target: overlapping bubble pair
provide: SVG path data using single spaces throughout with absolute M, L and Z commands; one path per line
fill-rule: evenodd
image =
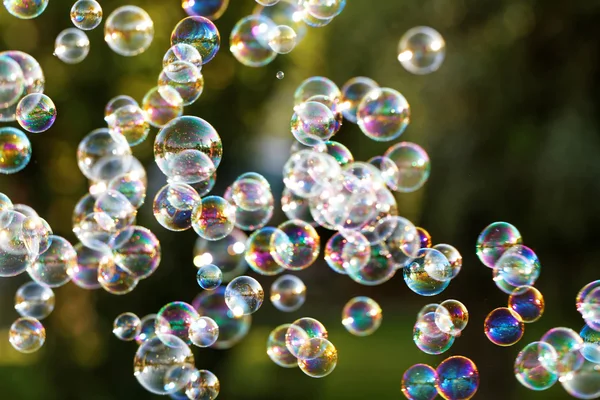
M 424 353 L 435 355 L 444 353 L 451 348 L 454 343 L 456 337 L 460 336 L 462 332 L 467 326 L 469 319 L 469 314 L 465 305 L 459 301 L 450 299 L 452 300 L 446 300 L 439 304 L 434 303 L 426 305 L 419 311 L 413 331 L 413 340 L 418 348 Z

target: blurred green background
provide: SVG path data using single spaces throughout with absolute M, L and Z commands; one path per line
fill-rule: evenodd
M 513 362 L 519 350 L 554 326 L 567 326 L 579 331 L 583 324 L 573 302 L 579 288 L 599 276 L 600 249 L 595 243 L 600 222 L 600 70 L 600 1 L 504 0 L 349 0 L 345 11 L 327 27 L 310 29 L 295 51 L 258 70 L 240 65 L 228 51 L 228 35 L 236 21 L 252 12 L 254 0 L 231 0 L 228 11 L 216 22 L 223 43 L 217 57 L 203 68 L 206 85 L 202 97 L 184 113 L 206 118 L 222 136 L 224 153 L 214 194 L 220 195 L 239 173 L 255 170 L 270 178 L 277 199 L 282 189 L 280 173 L 292 140 L 289 128 L 295 86 L 312 75 L 328 76 L 339 85 L 360 74 L 403 93 L 412 106 L 412 123 L 401 139 L 417 142 L 428 151 L 433 166 L 430 181 L 418 193 L 398 195 L 399 212 L 430 231 L 434 242 L 455 244 L 464 257 L 463 271 L 444 293 L 430 300 L 410 292 L 400 275 L 379 287 L 363 287 L 331 271 L 321 259 L 309 269 L 297 273 L 309 287 L 306 305 L 290 315 L 276 310 L 268 300 L 254 317 L 250 333 L 240 344 L 227 352 L 194 348 L 197 367 L 211 370 L 221 379 L 221 399 L 399 399 L 402 372 L 415 363 L 437 364 L 449 355 L 462 354 L 475 360 L 481 375 L 478 399 L 568 399 L 560 384 L 545 392 L 528 392 L 513 376 Z M 56 311 L 43 322 L 48 333 L 45 346 L 37 354 L 20 355 L 8 344 L 8 327 L 18 317 L 13 308 L 14 293 L 28 276 L 0 280 L 0 399 L 92 400 L 154 398 L 139 386 L 131 371 L 136 344 L 118 341 L 111 333 L 113 319 L 125 310 L 144 316 L 175 300 L 190 302 L 198 292 L 192 256 L 195 232 L 172 233 L 159 226 L 152 215 L 151 200 L 165 181 L 152 160 L 153 134 L 133 152 L 145 164 L 150 180 L 146 204 L 141 208 L 137 223 L 151 229 L 161 239 L 163 260 L 156 273 L 126 296 L 114 296 L 102 291 L 84 291 L 71 283 L 56 290 Z M 52 0 L 44 14 L 31 21 L 19 20 L 0 9 L 0 48 L 27 51 L 39 61 L 46 75 L 46 92 L 57 104 L 58 118 L 52 129 L 40 135 L 30 135 L 34 154 L 30 166 L 16 175 L 0 177 L 0 190 L 17 203 L 32 205 L 57 233 L 76 243 L 71 230 L 71 211 L 88 186 L 76 165 L 77 143 L 91 130 L 104 126 L 103 107 L 110 98 L 125 93 L 140 101 L 148 89 L 155 86 L 172 27 L 185 15 L 178 0 L 101 0 L 105 17 L 120 4 L 141 5 L 153 18 L 156 33 L 152 46 L 143 54 L 129 59 L 111 52 L 103 40 L 102 26 L 90 32 L 91 54 L 79 65 L 65 65 L 52 55 L 54 39 L 61 30 L 72 26 L 69 17 L 71 0 Z M 523 340 L 511 348 L 496 347 L 483 335 L 483 320 L 489 311 L 507 304 L 507 296 L 493 285 L 491 271 L 479 263 L 473 248 L 478 234 L 489 222 L 507 220 L 519 228 L 526 244 L 536 250 L 544 269 L 537 285 L 546 298 L 546 313 L 539 322 L 527 325 Z M 338 368 L 325 379 L 311 379 L 295 369 L 278 368 L 265 354 L 265 343 L 270 329 L 303 316 L 312 316 L 324 322 L 339 353 Z M 470 324 L 446 355 L 432 356 L 420 353 L 412 341 L 412 327 L 418 310 L 428 302 L 457 298 L 470 309 Z M 440 70 L 428 76 L 414 76 L 405 71 L 396 59 L 396 47 L 402 33 L 416 25 L 430 25 L 442 33 L 447 43 L 447 58 Z M 352 337 L 341 325 L 340 311 L 347 300 L 356 295 L 372 296 L 384 308 L 383 326 L 373 335 L 365 338 Z M 370 142 L 356 126 L 346 122 L 335 139 L 349 146 L 358 161 L 383 153 L 390 144 Z M 266 290 L 274 279 L 257 277 Z M 283 222 L 283 213 L 277 212 L 270 225 Z M 286 73 L 283 81 L 275 78 L 277 70 Z

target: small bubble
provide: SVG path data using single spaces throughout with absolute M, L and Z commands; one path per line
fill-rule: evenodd
M 278 71 L 276 74 L 276 78 L 280 80 L 284 78 L 285 75 L 283 71 Z

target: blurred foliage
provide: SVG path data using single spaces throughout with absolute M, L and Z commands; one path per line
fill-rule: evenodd
M 231 0 L 229 9 L 217 23 L 222 36 L 221 52 L 203 69 L 206 85 L 202 98 L 184 112 L 210 120 L 223 138 L 224 153 L 214 194 L 221 194 L 238 174 L 252 169 L 270 178 L 277 197 L 282 189 L 280 172 L 292 140 L 289 131 L 293 90 L 303 79 L 315 75 L 327 76 L 340 85 L 353 76 L 369 76 L 384 86 L 400 90 L 411 103 L 413 120 L 402 139 L 417 142 L 429 152 L 433 164 L 431 179 L 419 193 L 398 196 L 400 213 L 429 230 L 435 242 L 453 243 L 464 255 L 464 270 L 443 294 L 428 300 L 408 291 L 400 275 L 380 287 L 362 287 L 332 272 L 322 261 L 298 274 L 308 286 L 308 303 L 299 311 L 287 315 L 275 310 L 268 300 L 256 315 L 249 336 L 231 351 L 195 350 L 197 367 L 210 369 L 221 379 L 222 399 L 399 399 L 402 372 L 417 361 L 436 365 L 452 353 L 471 357 L 480 369 L 481 383 L 477 399 L 567 399 L 560 385 L 538 394 L 521 387 L 511 373 L 517 351 L 553 326 L 568 326 L 578 330 L 583 324 L 573 304 L 576 293 L 585 283 L 598 278 L 599 249 L 593 244 L 600 221 L 600 146 L 599 1 L 476 0 L 349 0 L 345 11 L 326 28 L 312 28 L 292 54 L 278 57 L 271 65 L 258 69 L 241 66 L 228 51 L 228 35 L 236 21 L 253 11 L 253 0 Z M 37 355 L 17 354 L 6 341 L 8 328 L 17 315 L 12 308 L 15 290 L 27 277 L 0 280 L 0 398 L 20 400 L 116 399 L 149 398 L 132 375 L 132 361 L 136 345 L 117 341 L 111 334 L 112 319 L 121 312 L 152 313 L 171 300 L 191 301 L 198 291 L 192 257 L 195 232 L 171 233 L 158 226 L 151 213 L 152 197 L 165 181 L 152 160 L 152 137 L 133 151 L 145 163 L 150 179 L 147 199 L 137 222 L 155 231 L 163 246 L 163 261 L 155 276 L 142 282 L 134 292 L 120 298 L 100 291 L 87 292 L 70 284 L 56 290 L 57 308 L 46 321 L 47 343 Z M 154 20 L 156 33 L 152 46 L 143 54 L 129 59 L 112 53 L 103 40 L 102 27 L 90 32 L 91 52 L 82 64 L 68 66 L 52 56 L 54 37 L 70 25 L 70 0 L 52 0 L 45 13 L 35 20 L 23 22 L 0 10 L 0 48 L 26 50 L 39 60 L 47 77 L 46 92 L 58 106 L 58 118 L 51 131 L 32 136 L 33 162 L 20 174 L 0 177 L 0 190 L 16 202 L 31 205 L 50 223 L 56 233 L 74 242 L 71 226 L 71 211 L 88 184 L 77 168 L 75 154 L 79 140 L 90 131 L 103 125 L 103 107 L 111 97 L 125 93 L 140 101 L 148 89 L 155 86 L 172 27 L 185 16 L 177 0 L 133 0 L 126 2 L 144 7 Z M 542 260 L 543 272 L 537 285 L 546 298 L 546 313 L 538 323 L 527 325 L 524 339 L 512 348 L 498 348 L 486 340 L 481 326 L 488 311 L 506 304 L 507 296 L 495 288 L 490 271 L 479 263 L 474 253 L 474 242 L 484 226 L 499 219 L 513 222 Z M 271 328 L 303 316 L 312 316 L 324 322 L 339 353 L 339 365 L 331 376 L 319 380 L 275 366 L 265 354 L 265 342 Z M 468 328 L 446 355 L 431 356 L 420 353 L 412 342 L 412 327 L 417 311 L 426 303 L 455 297 L 466 304 L 471 314 Z M 425 24 L 440 30 L 447 42 L 447 59 L 440 70 L 428 76 L 414 76 L 405 71 L 396 60 L 396 44 L 406 29 Z M 359 294 L 373 297 L 384 308 L 384 324 L 372 337 L 351 337 L 340 325 L 340 312 L 347 299 Z M 350 147 L 359 161 L 384 152 L 388 145 L 369 141 L 356 126 L 346 123 L 336 138 Z M 124 1 L 102 0 L 105 17 Z M 258 278 L 266 290 L 274 279 Z M 274 78 L 278 70 L 286 72 L 283 81 Z M 284 220 L 280 211 L 272 224 Z

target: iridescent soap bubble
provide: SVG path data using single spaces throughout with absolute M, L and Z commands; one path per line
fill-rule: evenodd
M 417 231 L 419 235 L 421 248 L 428 248 L 432 247 L 432 240 L 431 236 L 428 231 L 421 227 L 417 227 Z
M 222 197 L 216 196 L 209 196 L 204 198 L 196 206 L 192 212 L 192 226 L 199 236 L 207 240 L 218 240 L 222 239 L 231 233 L 234 228 L 235 220 L 235 207 Z
M 490 268 L 494 268 L 497 262 L 504 253 L 510 248 L 522 244 L 522 238 L 520 232 L 512 224 L 505 222 L 494 222 L 486 227 L 481 233 L 477 239 L 476 250 L 478 256 L 481 262 L 486 266 Z
M 251 234 L 246 243 L 246 249 L 244 255 L 246 261 L 252 270 L 260 274 L 269 276 L 276 275 L 282 272 L 285 269 L 275 261 L 271 254 L 272 247 L 271 244 L 271 239 L 277 229 L 273 227 L 262 227 Z
M 197 239 L 193 250 L 194 256 L 194 265 L 198 268 L 209 264 L 213 264 L 219 267 L 223 273 L 222 280 L 227 283 L 232 279 L 243 274 L 247 268 L 244 258 L 246 247 L 247 235 L 238 229 L 234 229 L 229 235 L 222 239 L 215 241 L 207 240 L 201 237 Z
M 45 285 L 38 284 L 37 282 L 27 282 L 19 287 L 15 295 L 15 310 L 23 317 L 30 317 L 42 320 L 52 313 L 55 305 L 55 295 L 51 288 Z
M 0 76 L 2 77 L 2 81 L 0 84 L 0 105 L 3 109 L 17 103 L 23 93 L 23 90 L 25 86 L 25 79 L 19 63 L 4 53 L 0 57 Z
M 418 26 L 407 31 L 401 38 L 398 47 L 398 59 L 404 68 L 408 71 L 414 74 L 421 75 L 428 74 L 439 69 L 445 58 L 445 41 L 439 32 L 432 28 L 424 26 Z
M 266 349 L 267 354 L 274 363 L 285 368 L 293 368 L 298 366 L 297 359 L 286 347 L 285 336 L 291 324 L 282 324 L 275 328 L 269 335 L 266 346 L 267 350 Z
M 202 16 L 214 21 L 220 18 L 227 9 L 229 4 L 229 0 L 203 0 L 199 1 L 195 0 L 181 0 L 183 10 L 190 16 Z
M 586 360 L 579 369 L 568 375 L 565 378 L 560 380 L 563 387 L 569 395 L 576 398 L 583 399 L 597 399 L 600 395 L 600 367 L 598 364 L 587 361 Z
M 341 89 L 341 110 L 345 119 L 356 124 L 357 120 L 357 112 L 358 106 L 366 95 L 372 90 L 379 88 L 379 85 L 372 79 L 365 77 L 354 77 L 347 81 Z
M 164 387 L 171 399 L 187 399 L 185 392 L 192 379 L 194 379 L 198 372 L 194 365 L 190 364 L 184 364 L 182 365 L 174 365 L 168 370 L 164 377 Z
M 43 94 L 37 93 L 33 93 L 25 96 L 20 100 L 17 106 L 16 113 L 17 121 L 22 128 L 31 133 L 40 133 L 49 129 L 53 124 L 56 118 L 56 107 L 50 98 Z
M 303 198 L 309 198 L 320 194 L 323 190 L 330 182 L 341 174 L 341 169 L 335 158 L 326 153 L 321 153 L 310 150 L 301 150 L 291 155 L 283 169 L 283 178 L 285 186 L 289 189 L 296 195 Z
M 211 400 L 216 399 L 220 391 L 220 383 L 218 379 L 211 371 L 205 370 L 198 370 L 193 374 L 185 392 L 188 399 L 193 400 Z
M 436 385 L 439 395 L 448 400 L 459 399 L 467 400 L 472 398 L 477 392 L 479 385 L 479 372 L 474 362 L 468 358 L 461 356 L 452 356 L 441 362 L 436 369 L 438 376 L 438 381 Z
M 279 225 L 271 237 L 271 255 L 276 262 L 285 269 L 292 270 L 301 270 L 307 268 L 312 265 L 319 255 L 320 247 L 320 237 L 314 228 L 309 224 L 300 220 L 290 220 Z
M 106 105 L 104 111 L 105 115 L 104 120 L 108 121 L 113 113 L 120 108 L 130 105 L 140 107 L 136 100 L 129 96 L 125 95 L 120 95 L 112 98 Z
M 512 286 L 534 285 L 537 280 L 541 271 L 541 265 L 537 256 L 530 248 L 522 245 L 515 245 L 504 252 L 502 256 L 498 259 L 494 268 L 498 270 L 497 278 L 502 279 Z
M 493 343 L 499 346 L 511 346 L 518 342 L 522 338 L 525 329 L 523 321 L 519 314 L 509 308 L 501 307 L 490 312 L 487 316 L 484 322 L 484 332 L 487 338 Z
M 344 307 L 342 313 L 342 323 L 347 330 L 352 334 L 358 336 L 368 336 L 375 332 L 380 326 L 382 322 L 382 310 L 378 303 L 368 297 L 360 296 L 349 300 Z
M 5 277 L 9 277 L 18 275 L 24 272 L 37 259 L 39 252 L 39 242 L 37 238 L 30 237 L 26 234 L 28 225 L 31 220 L 23 214 L 14 210 L 0 211 L 0 276 Z
M 300 356 L 302 346 L 308 343 L 312 338 L 321 338 L 328 339 L 328 332 L 324 325 L 319 321 L 313 318 L 305 317 L 295 320 L 289 327 L 285 335 L 285 341 L 287 349 L 293 356 L 298 357 Z
M 396 183 L 398 182 L 399 176 L 399 170 L 396 164 L 392 160 L 387 157 L 383 156 L 377 156 L 368 160 L 368 163 L 376 167 L 380 171 L 381 177 L 387 186 L 388 187 L 393 190 L 397 189 Z
M 577 310 L 581 313 L 583 313 L 585 304 L 584 303 L 585 298 L 593 291 L 598 288 L 600 288 L 600 280 L 595 280 L 585 285 L 578 293 L 576 297 L 576 304 Z
M 189 338 L 191 343 L 199 347 L 208 347 L 213 345 L 219 337 L 219 328 L 216 322 L 211 317 L 202 316 L 193 322 L 189 328 Z
M 76 28 L 68 28 L 59 33 L 55 41 L 54 55 L 67 64 L 77 64 L 84 60 L 87 56 L 90 50 L 90 42 L 85 32 L 82 31 Z
M 323 19 L 330 19 L 335 17 L 341 13 L 345 7 L 346 0 L 300 0 L 299 3 L 304 9 L 308 13 L 316 18 Z
M 254 211 L 269 205 L 272 200 L 271 188 L 267 180 L 262 175 L 252 172 L 241 174 L 231 186 L 231 197 L 236 206 L 240 207 L 248 211 Z
M 4 5 L 8 12 L 14 16 L 21 19 L 32 19 L 37 17 L 43 13 L 47 6 L 50 0 L 4 0 Z
M 168 394 L 169 390 L 168 385 L 165 389 L 165 378 L 171 369 L 177 367 L 182 367 L 186 365 L 194 365 L 194 356 L 187 344 L 176 336 L 164 334 L 162 339 L 158 337 L 151 338 L 143 342 L 138 349 L 134 358 L 134 375 L 143 388 L 152 393 L 160 395 Z
M 458 337 L 468 324 L 469 316 L 468 310 L 464 304 L 457 300 L 445 300 L 435 309 L 435 323 L 442 332 L 450 334 Z
M 154 25 L 152 20 L 146 11 L 139 7 L 131 5 L 126 5 L 116 9 L 110 14 L 106 20 L 104 28 L 104 39 L 111 49 L 116 53 L 123 56 L 134 56 L 145 52 L 151 44 L 154 36 Z
M 307 357 L 302 359 L 298 358 L 298 367 L 307 375 L 314 378 L 321 378 L 330 374 L 335 368 L 337 364 L 338 358 L 337 348 L 327 339 L 320 337 L 316 337 L 308 340 L 303 346 L 303 348 L 310 347 L 310 352 L 317 357 Z
M 241 341 L 248 334 L 252 319 L 250 315 L 243 315 L 237 316 L 230 310 L 225 301 L 225 287 L 222 286 L 212 291 L 205 291 L 200 294 L 194 299 L 193 304 L 200 315 L 210 317 L 216 322 L 219 327 L 219 336 L 217 340 L 211 347 L 218 349 L 229 349 Z
M 147 179 L 145 175 L 141 176 L 137 171 L 132 171 L 118 176 L 109 181 L 107 188 L 109 190 L 116 190 L 125 196 L 135 209 L 139 209 L 144 204 L 146 196 Z
M 72 280 L 68 272 L 77 266 L 77 253 L 69 241 L 59 236 L 52 235 L 50 239 L 51 241 L 50 247 L 43 253 L 36 260 L 27 270 L 31 278 L 38 283 L 51 287 L 60 287 Z
M 196 48 L 188 44 L 184 43 L 179 43 L 170 47 L 163 57 L 163 69 L 174 62 L 178 61 L 182 61 L 190 63 L 197 67 L 200 70 L 202 67 L 202 57 Z
M 112 261 L 110 262 L 100 264 L 98 268 L 98 281 L 103 289 L 112 294 L 119 295 L 124 295 L 134 290 L 138 283 L 138 279 Z
M 364 97 L 358 106 L 357 113 L 357 122 L 360 128 L 365 135 L 373 140 L 383 142 L 397 139 L 404 131 L 407 127 L 410 121 L 410 107 L 404 96 L 394 89 L 386 88 L 377 88 L 368 92 Z
M 140 333 L 136 336 L 135 340 L 138 345 L 140 345 L 144 342 L 156 336 L 156 331 L 155 326 L 156 324 L 157 314 L 150 314 L 141 318 L 140 325 Z
M 348 276 L 353 280 L 361 285 L 372 286 L 383 284 L 391 279 L 396 274 L 396 268 L 391 254 L 387 246 L 383 243 L 370 246 L 370 255 L 369 260 L 364 266 L 361 263 L 349 262 L 345 270 Z
M 91 30 L 97 27 L 102 22 L 103 12 L 101 6 L 96 0 L 77 0 L 71 9 L 70 14 L 72 23 L 78 28 L 84 30 Z
M 318 95 L 322 95 L 328 97 L 329 99 L 336 100 L 341 98 L 341 91 L 335 83 L 326 77 L 318 76 L 313 76 L 305 80 L 299 85 L 294 93 L 294 105 L 297 106 L 307 101 L 312 97 Z
M 12 210 L 13 208 L 13 204 L 9 197 L 3 193 L 0 193 L 0 213 L 6 211 Z
M 125 137 L 121 135 L 114 135 L 106 128 L 100 128 L 91 132 L 83 138 L 79 144 L 77 154 L 78 165 L 81 172 L 88 178 L 94 180 L 108 180 L 120 175 L 128 170 L 132 164 L 132 151 Z
M 336 272 L 342 274 L 346 274 L 347 268 L 352 268 L 354 273 L 368 264 L 371 258 L 371 246 L 363 235 L 357 232 L 346 232 L 342 234 L 338 232 L 327 241 L 324 257 L 328 265 Z
M 137 211 L 125 196 L 119 192 L 114 190 L 108 190 L 97 196 L 94 206 L 94 212 L 99 213 L 104 213 L 110 217 L 119 231 L 133 224 L 137 215 Z
M 433 296 L 441 293 L 450 284 L 450 279 L 442 281 L 434 278 L 430 275 L 430 272 L 437 271 L 446 271 L 450 266 L 448 261 L 442 253 L 434 249 L 424 248 L 419 250 L 415 258 L 403 269 L 405 282 L 410 289 L 416 293 L 423 296 Z
M 220 268 L 213 264 L 208 264 L 202 266 L 198 268 L 197 275 L 197 281 L 199 285 L 202 289 L 209 290 L 213 290 L 220 286 L 222 279 L 222 273 Z
M 188 44 L 196 48 L 202 57 L 203 65 L 212 60 L 218 51 L 220 46 L 220 37 L 218 29 L 210 19 L 200 16 L 191 16 L 181 20 L 174 28 L 171 35 L 171 45 L 182 43 Z
M 313 146 L 321 143 L 329 139 L 334 134 L 335 119 L 333 114 L 329 108 L 322 104 L 314 101 L 308 101 L 299 105 L 294 108 L 295 113 L 293 114 L 290 125 L 292 133 L 299 142 L 308 146 Z
M 582 345 L 582 347 L 580 351 L 584 358 L 588 361 L 596 364 L 600 364 L 600 344 L 594 343 L 589 343 L 587 342 Z
M 41 348 L 45 342 L 46 336 L 45 328 L 37 319 L 30 317 L 21 317 L 12 324 L 9 331 L 9 341 L 16 350 L 22 353 L 31 353 L 35 352 Z
M 201 199 L 193 187 L 183 183 L 169 183 L 158 191 L 154 200 L 153 207 L 154 216 L 163 227 L 172 231 L 182 231 L 188 229 L 192 226 L 191 218 L 194 207 L 200 203 Z
M 515 289 L 509 298 L 508 307 L 520 315 L 524 323 L 529 323 L 537 321 L 543 314 L 545 306 L 543 295 L 537 289 L 532 286 L 520 286 Z
M 162 92 L 166 93 L 165 98 L 161 95 L 158 86 L 149 90 L 143 98 L 141 108 L 149 124 L 160 129 L 169 122 L 174 119 L 181 116 L 183 112 L 183 100 L 177 91 L 173 88 L 169 86 L 161 88 Z
M 257 311 L 262 305 L 264 298 L 264 292 L 260 283 L 253 278 L 248 276 L 240 276 L 233 279 L 227 286 L 224 294 L 226 304 L 233 313 L 234 316 L 248 315 Z
M 380 223 L 373 227 L 373 232 L 368 237 L 372 237 L 371 243 L 378 243 L 384 241 L 388 248 L 398 268 L 404 267 L 411 261 L 418 256 L 421 249 L 420 237 L 417 229 L 412 222 L 405 218 L 397 216 L 387 216 L 380 221 Z
M 9 74 L 12 78 L 7 80 L 7 84 L 4 89 L 0 89 L 0 121 L 13 121 L 17 118 L 15 114 L 16 110 L 17 102 L 23 95 L 31 93 L 42 93 L 44 89 L 45 79 L 42 69 L 36 59 L 24 52 L 12 50 L 0 52 L 0 56 L 4 56 L 16 62 L 20 69 L 21 74 L 14 64 L 4 61 L 5 59 L 1 57 L 0 68 L 0 74 L 5 75 Z M 21 93 L 16 92 L 21 85 Z M 7 101 L 11 103 L 11 105 L 7 105 Z M 18 82 L 23 81 L 22 85 Z
M 114 261 L 112 253 L 108 248 L 101 250 L 96 250 L 85 246 L 81 243 L 77 243 L 74 247 L 77 253 L 77 265 L 69 271 L 69 274 L 73 283 L 82 288 L 87 290 L 98 289 L 102 286 L 98 281 L 98 272 L 102 265 L 102 268 L 109 264 L 114 264 Z
M 133 105 L 127 105 L 119 108 L 109 116 L 107 120 L 111 134 L 119 134 L 124 136 L 130 146 L 136 146 L 143 142 L 147 137 L 150 130 L 149 123 L 145 120 L 145 115 L 140 107 Z
M 126 239 L 115 245 L 113 250 L 114 260 L 117 265 L 129 273 L 137 279 L 144 279 L 148 277 L 158 268 L 161 258 L 161 250 L 160 243 L 154 234 L 149 230 L 141 226 L 132 226 L 125 229 L 124 235 Z
M 447 351 L 453 344 L 455 340 L 455 337 L 447 333 L 442 332 L 437 326 L 435 322 L 435 311 L 427 311 L 420 314 L 414 326 L 413 333 L 413 340 L 416 346 L 424 353 L 434 355 L 441 354 Z
M 192 63 L 185 61 L 174 61 L 163 68 L 161 73 L 158 78 L 158 90 L 164 98 L 170 99 L 170 92 L 165 92 L 164 86 L 171 87 L 177 91 L 183 101 L 183 105 L 191 105 L 199 98 L 203 91 L 204 87 L 204 79 L 199 69 Z
M 139 334 L 141 329 L 141 322 L 139 318 L 136 314 L 130 312 L 126 312 L 121 314 L 116 317 L 113 323 L 113 334 L 119 339 L 125 341 L 131 341 L 135 339 Z
M 159 338 L 168 345 L 170 338 L 169 337 L 174 335 L 188 344 L 192 342 L 189 337 L 189 331 L 192 324 L 199 318 L 199 314 L 193 306 L 187 303 L 179 301 L 175 301 L 167 304 L 161 308 L 157 314 L 155 329 Z
M 297 36 L 295 31 L 291 27 L 284 25 L 279 25 L 270 29 L 268 33 L 268 44 L 271 49 L 275 52 L 279 54 L 286 54 L 292 51 L 296 45 L 297 41 L 296 40 Z
M 0 173 L 5 174 L 12 174 L 23 170 L 28 164 L 31 158 L 32 149 L 30 141 L 22 131 L 12 127 L 2 127 L 0 130 Z
M 306 287 L 303 281 L 298 277 L 291 275 L 283 275 L 275 280 L 271 286 L 271 290 L 270 299 L 273 305 L 279 310 L 285 312 L 292 312 L 298 310 L 304 303 L 306 299 Z
M 340 166 L 343 166 L 354 162 L 354 158 L 351 152 L 347 147 L 342 144 L 338 142 L 329 140 L 317 145 L 314 149 L 322 153 L 326 153 L 330 155 L 337 161 Z
M 274 28 L 274 23 L 269 18 L 259 15 L 250 15 L 239 20 L 234 27 L 230 36 L 230 51 L 237 60 L 244 65 L 251 67 L 261 67 L 268 64 L 276 58 L 277 53 L 270 48 L 268 44 L 268 38 L 270 30 Z
M 555 371 L 555 365 L 558 357 L 555 349 L 549 344 L 542 342 L 532 342 L 523 348 L 517 356 L 514 366 L 514 373 L 517 379 L 522 385 L 531 390 L 540 391 L 548 389 L 557 382 L 558 376 Z
M 548 344 L 554 348 L 558 356 L 554 364 L 548 364 L 544 363 L 545 368 L 552 372 L 556 372 L 560 378 L 567 376 L 573 372 L 578 370 L 583 364 L 585 359 L 581 353 L 581 349 L 583 345 L 583 340 L 579 334 L 570 328 L 558 327 L 550 330 L 543 335 L 540 341 Z
M 425 364 L 415 364 L 406 370 L 403 375 L 401 389 L 405 397 L 410 400 L 432 400 L 436 398 L 438 394 L 436 386 L 438 382 L 438 376 L 436 370 L 430 366 Z
M 461 270 L 462 266 L 462 257 L 456 248 L 448 244 L 436 244 L 432 248 L 439 251 L 446 256 L 452 268 L 452 274 L 451 279 L 455 278 Z
M 403 193 L 408 193 L 413 192 L 419 189 L 425 184 L 429 177 L 431 167 L 429 158 L 425 150 L 416 144 L 408 142 L 400 142 L 390 147 L 383 155 L 388 158 L 396 164 L 399 172 L 397 182 L 396 180 L 394 190 Z
M 87 215 L 76 222 L 73 227 L 73 232 L 81 242 L 85 246 L 98 251 L 109 250 L 119 233 L 115 221 L 107 214 L 103 212 L 92 212 Z
M 39 255 L 44 252 L 49 248 L 52 234 L 53 234 L 52 230 L 47 221 L 40 217 L 37 214 L 33 215 L 29 215 L 24 226 L 23 235 L 26 241 L 32 243 L 31 247 L 32 251 L 35 245 L 33 243 L 37 242 L 38 249 L 37 250 Z M 15 203 L 14 208 L 15 211 L 19 211 L 25 214 L 20 207 L 21 205 Z
M 585 296 L 583 300 L 580 305 L 579 310 L 582 316 L 588 325 L 592 328 L 600 331 L 600 287 L 592 289 L 589 293 L 588 292 Z

